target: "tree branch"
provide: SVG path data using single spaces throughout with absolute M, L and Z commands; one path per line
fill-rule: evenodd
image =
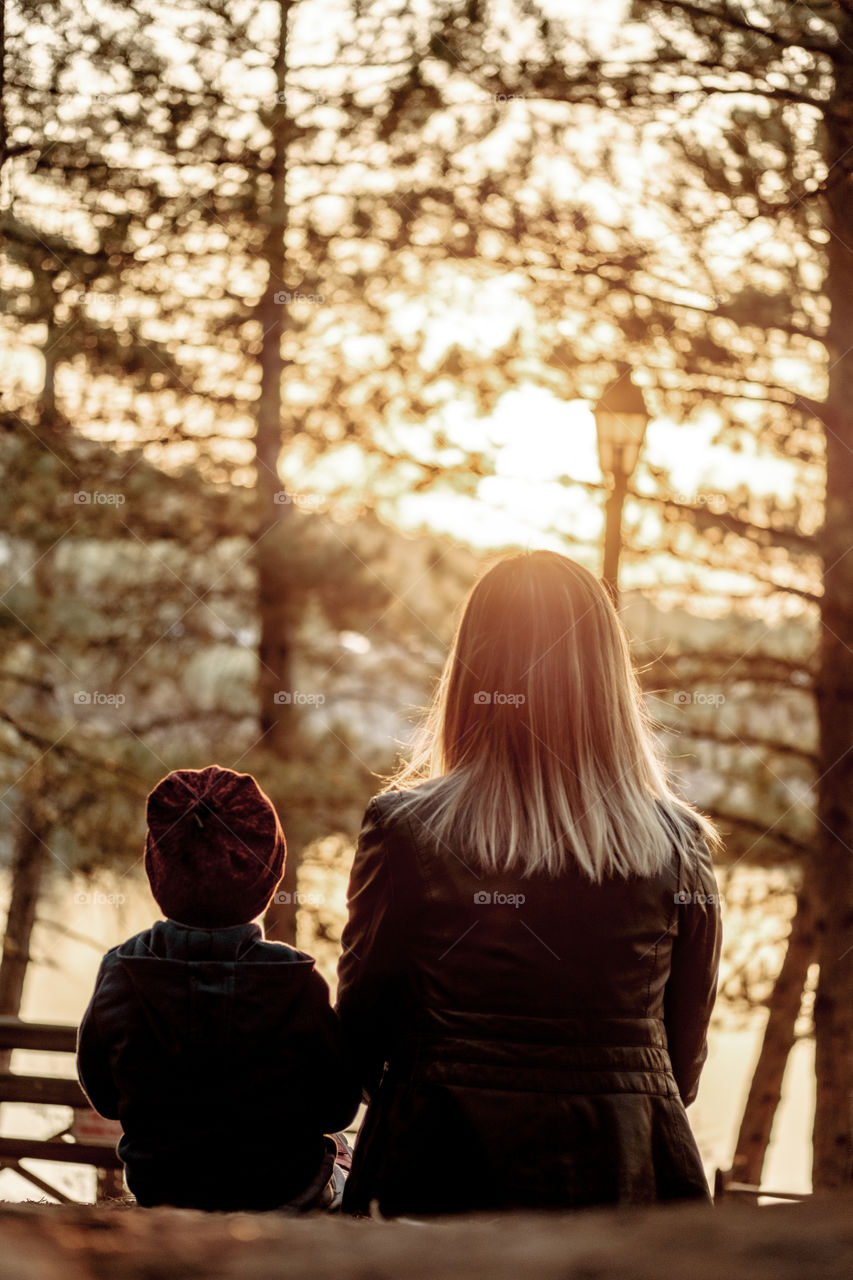
M 815 41 L 798 35 L 786 36 L 772 29 L 764 28 L 750 22 L 747 18 L 739 17 L 727 8 L 723 10 L 713 10 L 687 0 L 642 0 L 642 2 L 657 7 L 681 10 L 694 16 L 715 20 L 733 29 L 763 38 L 777 47 L 787 49 L 796 46 L 826 57 L 832 58 L 836 51 L 836 46 L 830 43 Z

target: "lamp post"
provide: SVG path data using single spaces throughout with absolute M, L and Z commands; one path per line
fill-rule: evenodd
M 621 549 L 622 512 L 630 478 L 635 469 L 648 423 L 649 416 L 643 392 L 631 379 L 630 365 L 620 363 L 618 377 L 604 392 L 594 408 L 600 465 L 603 475 L 611 482 L 605 509 L 605 532 L 602 580 L 614 603 L 618 607 L 618 568 Z

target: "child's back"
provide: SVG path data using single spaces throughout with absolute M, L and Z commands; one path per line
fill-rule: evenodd
M 167 1204 L 226 1210 L 274 1208 L 300 1197 L 318 1176 L 328 1156 L 324 1135 L 345 1127 L 357 1111 L 360 1090 L 326 986 L 309 955 L 265 940 L 257 923 L 218 924 L 229 912 L 222 895 L 212 916 L 204 890 L 211 869 L 198 865 L 200 852 L 216 865 L 217 812 L 245 849 L 253 849 L 251 894 L 241 902 L 238 886 L 231 895 L 231 915 L 241 916 L 271 895 L 281 873 L 284 857 L 256 858 L 264 846 L 240 836 L 239 810 L 220 804 L 223 769 L 169 775 L 199 783 L 203 796 L 199 836 L 206 832 L 209 849 L 180 854 L 184 899 L 178 904 L 186 924 L 168 918 L 110 951 L 103 960 L 92 1000 L 81 1025 L 78 1064 L 81 1081 L 97 1111 L 120 1119 L 125 1132 L 118 1149 L 125 1163 L 128 1185 L 141 1205 Z M 155 894 L 168 913 L 171 902 L 164 862 L 152 869 L 152 836 L 147 865 Z M 253 799 L 248 781 L 237 788 L 236 799 Z M 195 867 L 195 889 L 187 875 Z

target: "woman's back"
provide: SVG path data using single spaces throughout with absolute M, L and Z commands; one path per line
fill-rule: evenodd
M 645 708 L 623 628 L 603 585 L 583 567 L 550 551 L 503 558 L 481 577 L 468 596 L 432 706 L 411 759 L 367 812 L 354 863 L 339 972 L 339 1009 L 358 1055 L 370 1106 L 358 1141 L 344 1207 L 364 1212 L 375 1198 L 384 1213 L 434 1213 L 497 1207 L 545 1207 L 709 1196 L 684 1107 L 695 1095 L 715 992 L 719 947 L 719 910 L 706 840 L 717 839 L 712 824 L 672 791 Z
M 418 810 L 401 815 L 399 798 L 392 793 L 377 802 L 387 834 L 400 841 L 400 857 L 393 858 L 394 875 L 401 877 L 404 863 L 417 883 L 410 884 L 408 936 L 424 1002 L 427 1006 L 490 1009 L 555 1017 L 573 1009 L 613 1016 L 662 1016 L 662 983 L 654 975 L 666 969 L 678 907 L 680 864 L 674 850 L 671 864 L 654 877 L 613 877 L 596 884 L 571 863 L 558 878 L 542 873 L 526 876 L 488 873 L 472 866 L 464 850 L 444 847 L 430 836 L 428 796 Z
M 386 793 L 370 805 L 357 856 L 340 975 L 339 1012 L 362 1054 L 365 1077 L 377 1091 L 349 1193 L 350 1208 L 365 1208 L 360 1189 L 388 1212 L 441 1212 L 499 1205 L 545 1206 L 706 1196 L 704 1177 L 681 1103 L 692 1100 L 705 1052 L 705 1031 L 714 993 L 719 940 L 716 888 L 707 853 L 690 868 L 674 850 L 671 863 L 656 876 L 592 880 L 570 864 L 561 876 L 487 874 L 472 865 L 464 850 L 436 840 L 430 821 L 435 802 L 426 794 Z M 396 1135 L 391 1154 L 371 1147 L 370 1126 Z

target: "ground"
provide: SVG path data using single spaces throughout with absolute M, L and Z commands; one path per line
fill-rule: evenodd
M 189 1211 L 99 1207 L 64 1207 L 28 1204 L 0 1206 L 0 1280 L 269 1280 L 301 1276 L 311 1280 L 453 1280 L 468 1276 L 492 1280 L 716 1280 L 848 1280 L 853 1274 L 853 1195 L 811 1199 L 801 1204 L 758 1208 L 732 1201 L 713 1210 L 693 1205 L 555 1215 L 511 1215 L 446 1222 L 439 1225 L 344 1220 L 333 1218 L 292 1219 L 269 1214 L 206 1215 Z

